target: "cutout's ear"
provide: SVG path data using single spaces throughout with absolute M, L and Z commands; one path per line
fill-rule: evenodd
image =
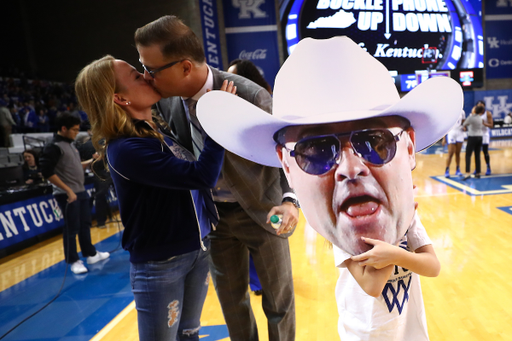
M 117 93 L 115 93 L 113 97 L 114 102 L 119 105 L 124 106 L 129 105 L 129 101 L 122 95 Z
M 284 146 L 278 144 L 277 146 L 276 144 L 276 152 L 280 161 L 281 162 L 283 171 L 291 188 L 293 188 L 292 181 L 291 182 L 289 163 L 287 157 L 288 154 Z
M 406 132 L 409 137 L 407 140 L 407 150 L 409 155 L 409 159 L 411 170 L 411 171 L 415 169 L 416 167 L 416 162 L 415 158 L 416 152 L 416 146 L 415 131 L 411 128 L 409 128 Z

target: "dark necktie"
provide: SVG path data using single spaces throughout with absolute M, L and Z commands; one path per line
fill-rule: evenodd
M 196 109 L 197 101 L 189 97 L 185 102 L 187 104 L 189 116 L 189 121 L 193 145 L 193 149 L 194 155 L 198 158 L 204 146 L 204 140 L 203 131 L 199 122 L 196 115 Z
M 204 203 L 204 207 L 206 208 L 206 212 L 208 216 L 211 223 L 216 226 L 219 220 L 218 212 L 214 203 L 211 189 L 206 190 L 199 190 L 203 193 Z M 172 152 L 177 158 L 191 162 L 195 162 L 195 157 L 185 148 L 178 144 L 175 140 L 171 138 L 173 143 L 171 145 L 167 144 Z

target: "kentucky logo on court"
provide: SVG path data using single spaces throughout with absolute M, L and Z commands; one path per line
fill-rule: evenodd
M 512 193 L 512 174 L 501 174 L 497 175 L 486 176 L 479 179 L 471 178 L 465 181 L 461 178 L 452 177 L 447 179 L 443 176 L 433 176 L 432 178 L 464 193 L 472 196 L 487 195 L 491 195 Z

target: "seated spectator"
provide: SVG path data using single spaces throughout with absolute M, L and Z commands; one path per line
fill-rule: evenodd
M 39 168 L 39 157 L 37 152 L 33 150 L 25 150 L 23 155 L 25 162 L 23 166 L 22 165 L 23 170 L 24 178 L 25 183 L 29 185 L 33 184 L 42 183 L 43 179 L 41 172 Z
M 506 124 L 511 124 L 512 122 L 512 113 L 508 113 L 506 117 L 505 115 L 504 122 Z

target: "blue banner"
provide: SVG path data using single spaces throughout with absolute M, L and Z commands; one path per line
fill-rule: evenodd
M 491 138 L 510 137 L 512 136 L 512 127 L 507 127 L 509 128 L 495 128 L 491 129 L 490 134 L 491 132 Z
M 487 0 L 483 3 L 485 3 L 485 10 L 486 20 L 489 15 L 503 15 L 512 14 L 512 3 L 508 0 Z
M 507 89 L 505 90 L 498 90 L 478 91 L 474 91 L 474 101 L 473 105 L 480 100 L 484 101 L 487 110 L 491 112 L 494 119 L 503 119 L 508 113 L 512 111 L 512 89 Z M 468 112 L 466 109 L 466 114 L 470 113 L 471 108 Z
M 218 24 L 217 5 L 216 0 L 199 0 L 203 39 L 203 44 L 208 65 L 216 68 L 222 70 L 223 68 L 219 31 Z
M 504 0 L 487 0 L 485 4 L 486 43 L 486 75 L 488 79 L 499 78 L 512 78 L 512 1 Z
M 64 224 L 64 217 L 52 193 L 51 194 L 35 197 L 3 205 L 0 205 L 0 249 L 14 245 L 20 242 L 63 226 Z M 116 209 L 118 206 L 118 201 L 113 187 L 110 186 L 107 200 L 111 208 Z M 93 196 L 94 188 L 92 183 L 87 183 L 85 188 L 89 196 Z M 94 217 L 95 211 L 94 205 L 91 212 Z
M 512 78 L 512 13 L 507 20 L 488 20 L 489 16 L 486 16 L 486 60 L 487 62 L 486 75 L 488 79 L 499 78 Z
M 63 226 L 64 222 L 63 216 L 57 203 L 52 194 L 42 196 L 0 206 L 0 249 L 2 249 L 43 233 Z
M 223 0 L 226 38 L 229 62 L 235 59 L 247 59 L 252 61 L 260 70 L 267 82 L 273 87 L 275 77 L 280 67 L 280 62 L 278 42 L 277 19 L 275 4 L 274 0 Z
M 223 0 L 225 27 L 228 28 L 254 26 L 276 25 L 277 19 L 274 0 Z

